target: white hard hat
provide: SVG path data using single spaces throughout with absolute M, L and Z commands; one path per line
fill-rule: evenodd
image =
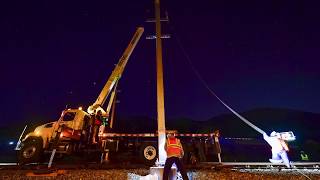
M 273 131 L 272 131 L 270 135 L 271 136 L 276 136 L 277 134 L 277 132 Z

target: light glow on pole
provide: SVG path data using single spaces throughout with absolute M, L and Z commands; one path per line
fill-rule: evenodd
M 155 7 L 156 29 L 156 55 L 157 77 L 157 110 L 158 114 L 157 118 L 158 124 L 158 144 L 159 164 L 164 165 L 165 163 L 166 157 L 166 153 L 164 149 L 165 139 L 166 139 L 165 128 L 165 116 L 164 99 L 164 95 L 163 76 L 163 72 L 162 53 L 161 34 L 160 13 L 160 0 L 155 0 Z

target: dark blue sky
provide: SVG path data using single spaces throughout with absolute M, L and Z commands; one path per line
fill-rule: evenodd
M 320 31 L 318 5 L 300 1 L 219 1 L 162 1 L 162 9 L 168 11 L 170 22 L 162 24 L 164 33 L 172 34 L 172 38 L 163 41 L 166 118 L 181 117 L 188 117 L 198 120 L 204 120 L 228 111 L 207 91 L 195 76 L 178 42 L 179 40 L 195 67 L 215 93 L 236 110 L 240 112 L 261 107 L 287 108 L 320 113 L 319 99 L 320 95 L 319 49 Z M 145 36 L 154 33 L 154 24 L 143 22 L 153 15 L 153 0 L 125 1 L 91 1 L 81 2 L 77 1 L 59 2 L 30 1 L 8 4 L 0 3 L 0 38 L 1 122 L 4 126 L 7 122 L 18 123 L 35 119 L 56 120 L 67 103 L 75 108 L 80 105 L 87 106 L 93 103 L 138 26 L 145 26 L 145 33 L 132 55 L 120 83 L 119 103 L 116 108 L 118 116 L 146 115 L 156 118 L 155 41 L 145 39 Z

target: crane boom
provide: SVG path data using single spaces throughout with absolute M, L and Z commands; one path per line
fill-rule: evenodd
M 143 27 L 138 27 L 128 46 L 127 47 L 122 56 L 119 60 L 116 66 L 108 79 L 101 92 L 96 100 L 92 105 L 88 107 L 88 113 L 92 113 L 96 110 L 102 110 L 103 113 L 104 111 L 102 107 L 110 93 L 114 87 L 117 81 L 120 79 L 126 65 L 130 56 L 138 42 L 143 33 L 144 29 Z

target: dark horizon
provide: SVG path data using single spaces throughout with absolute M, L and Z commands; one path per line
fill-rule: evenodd
M 320 113 L 319 98 L 320 87 L 319 56 L 319 33 L 320 25 L 316 23 L 320 16 L 316 5 L 306 2 L 292 1 L 270 2 L 272 1 L 222 2 L 203 1 L 199 3 L 180 1 L 173 2 L 161 0 L 162 14 L 167 10 L 169 17 L 169 23 L 162 23 L 162 34 L 171 34 L 172 38 L 163 40 L 164 79 L 166 118 L 185 117 L 197 120 L 206 120 L 216 115 L 230 113 L 220 102 L 207 91 L 194 74 L 182 49 L 186 51 L 193 64 L 207 84 L 217 95 L 238 112 L 264 107 L 294 109 L 307 112 Z M 144 115 L 150 117 L 156 117 L 155 42 L 144 38 L 154 32 L 154 25 L 143 21 L 153 16 L 153 1 L 144 0 L 139 2 L 123 1 L 109 3 L 105 2 L 69 2 L 59 3 L 41 2 L 1 3 L 1 12 L 0 73 L 2 82 L 1 93 L 1 124 L 12 123 L 24 123 L 33 119 L 55 120 L 68 103 L 69 107 L 88 106 L 94 102 L 111 72 L 118 61 L 137 27 L 141 26 L 145 27 L 145 33 L 130 58 L 119 85 L 120 92 L 118 96 L 117 115 L 122 116 Z
M 259 108 L 255 108 L 237 113 L 243 116 L 248 120 L 255 124 L 256 123 L 260 124 L 260 121 L 264 121 L 269 118 L 267 117 L 272 115 L 272 121 L 276 121 L 280 124 L 290 123 L 292 118 L 299 121 L 299 118 L 301 123 L 306 122 L 312 123 L 316 126 L 320 123 L 313 117 L 320 117 L 320 113 L 308 112 L 295 109 L 263 107 Z M 173 116 L 166 119 L 166 126 L 169 126 L 178 122 L 183 122 L 185 119 L 187 122 L 199 122 L 199 123 L 215 121 L 218 119 L 234 120 L 236 124 L 239 123 L 246 127 L 252 129 L 249 126 L 239 119 L 236 115 L 231 112 L 226 112 L 212 116 L 207 119 L 203 120 L 195 119 L 185 116 Z M 34 119 L 28 119 L 24 121 L 15 121 L 9 122 L 5 124 L 0 124 L 0 132 L 5 130 L 6 128 L 19 127 L 18 132 L 22 131 L 24 126 L 28 124 L 28 129 L 33 129 L 39 125 L 57 120 L 59 117 L 57 114 L 56 119 L 46 119 L 39 116 Z M 129 115 L 123 115 L 119 114 L 121 115 L 116 115 L 115 120 L 116 122 L 120 121 L 124 123 L 128 122 L 136 124 L 136 123 L 140 124 L 140 121 L 144 121 L 148 120 L 147 124 L 156 124 L 156 116 L 149 116 L 141 114 Z M 252 114 L 258 115 L 258 118 L 253 118 Z M 182 128 L 187 124 L 181 124 Z M 274 127 L 277 128 L 278 124 L 275 124 Z M 261 116 L 264 114 L 266 117 Z M 268 132 L 270 129 L 265 130 Z M 279 119 L 284 121 L 278 121 Z M 126 126 L 122 124 L 121 126 Z M 311 119 L 307 119 L 311 117 Z M 119 128 L 122 130 L 123 128 Z M 170 129 L 171 127 L 167 127 Z

